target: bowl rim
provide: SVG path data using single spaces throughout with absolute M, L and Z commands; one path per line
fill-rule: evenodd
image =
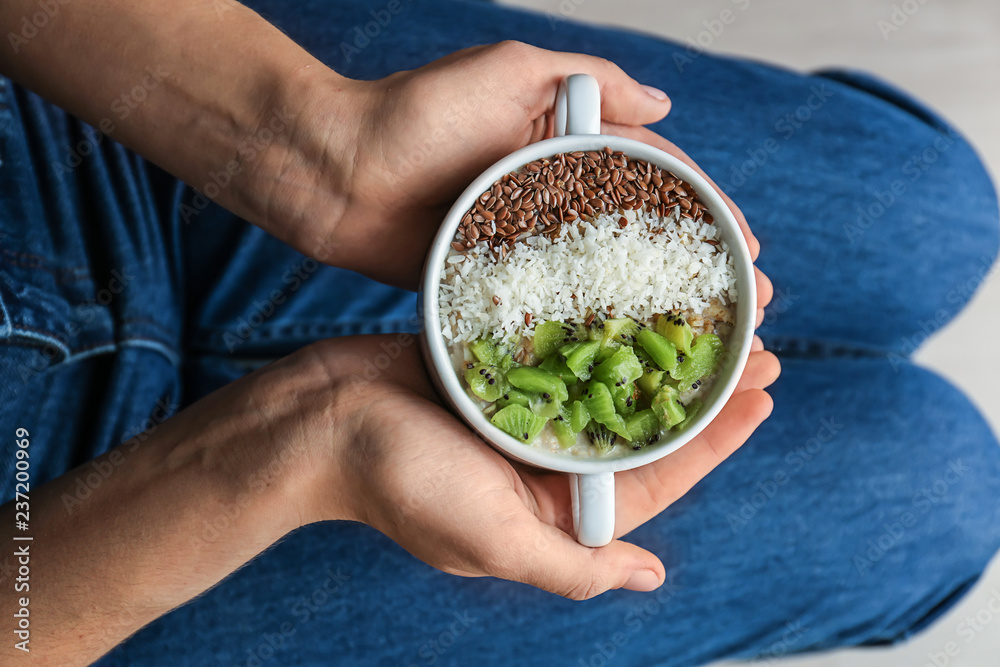
M 459 196 L 444 218 L 427 255 L 421 281 L 421 299 L 423 327 L 422 345 L 429 373 L 437 389 L 452 408 L 482 439 L 511 458 L 539 468 L 571 473 L 592 474 L 629 470 L 663 458 L 691 441 L 712 422 L 732 395 L 746 365 L 754 335 L 757 297 L 753 263 L 748 246 L 735 217 L 721 196 L 698 172 L 675 156 L 648 144 L 619 136 L 599 134 L 554 137 L 531 144 L 504 157 L 482 172 Z M 565 152 L 599 150 L 607 146 L 623 152 L 631 158 L 653 162 L 691 184 L 712 215 L 734 261 L 738 293 L 736 325 L 728 343 L 729 362 L 707 398 L 699 415 L 685 430 L 640 450 L 615 457 L 588 458 L 552 452 L 519 442 L 491 424 L 477 404 L 466 393 L 453 366 L 441 328 L 439 299 L 440 271 L 451 249 L 451 243 L 464 213 L 473 206 L 477 197 L 505 174 L 537 159 Z

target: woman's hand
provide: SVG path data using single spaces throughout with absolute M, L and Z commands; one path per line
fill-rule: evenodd
M 642 126 L 662 119 L 671 108 L 666 94 L 637 83 L 614 64 L 592 56 L 548 51 L 513 41 L 459 51 L 416 70 L 397 73 L 373 82 L 350 82 L 324 68 L 310 70 L 289 84 L 285 97 L 299 100 L 295 132 L 278 153 L 289 152 L 294 157 L 264 160 L 258 174 L 266 184 L 254 190 L 268 197 L 262 204 L 268 221 L 261 226 L 313 257 L 397 285 L 415 288 L 427 249 L 443 217 L 460 192 L 489 165 L 517 149 L 552 135 L 554 106 L 558 85 L 565 75 L 582 71 L 595 76 L 601 87 L 604 133 L 625 136 L 658 146 L 699 168 L 674 145 Z M 755 258 L 759 247 L 740 211 L 726 198 L 742 227 Z M 762 294 L 771 292 L 765 277 L 758 276 Z M 280 180 L 268 175 L 279 165 L 283 171 Z
M 574 599 L 586 599 L 615 588 L 649 591 L 663 583 L 664 569 L 656 555 L 619 539 L 596 550 L 579 545 L 573 537 L 567 476 L 512 464 L 478 438 L 440 405 L 412 339 L 384 335 L 324 340 L 295 355 L 305 373 L 320 366 L 332 374 L 332 420 L 341 426 L 340 446 L 324 448 L 328 433 L 302 433 L 313 457 L 301 468 L 317 471 L 306 488 L 304 522 L 340 517 L 362 521 L 387 535 L 417 557 L 443 571 L 464 576 L 493 576 L 522 582 Z M 771 412 L 771 399 L 762 389 L 772 383 L 780 372 L 777 359 L 757 342 L 737 391 L 711 425 L 685 447 L 653 464 L 616 475 L 616 537 L 627 533 L 669 506 L 736 449 Z M 394 351 L 392 362 L 376 374 L 364 361 Z
M 433 235 L 457 195 L 489 165 L 513 151 L 552 134 L 552 118 L 558 85 L 565 74 L 590 72 L 601 85 L 603 118 L 619 127 L 635 127 L 661 120 L 671 107 L 664 93 L 642 86 L 609 61 L 590 56 L 548 51 L 513 41 L 461 50 L 417 70 L 400 72 L 374 82 L 346 82 L 328 70 L 302 74 L 285 96 L 299 98 L 302 110 L 296 114 L 297 138 L 289 147 L 296 159 L 281 161 L 286 172 L 280 188 L 258 188 L 273 195 L 271 218 L 265 228 L 307 253 L 334 265 L 354 269 L 380 280 L 415 288 L 421 266 Z M 355 109 L 347 115 L 329 112 L 343 99 L 351 99 Z M 353 141 L 350 152 L 341 144 Z

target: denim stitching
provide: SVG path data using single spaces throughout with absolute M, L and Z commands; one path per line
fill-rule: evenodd
M 64 357 L 59 361 L 51 363 L 47 368 L 52 368 L 59 365 L 72 362 L 101 354 L 114 352 L 127 347 L 140 347 L 161 353 L 175 367 L 180 366 L 182 359 L 180 353 L 171 346 L 157 340 L 140 336 L 124 338 L 117 342 L 113 341 L 104 341 L 79 348 L 71 350 L 56 341 L 47 340 L 37 336 L 25 334 L 22 338 L 36 342 L 51 343 L 59 347 Z M 7 340 L 11 344 L 16 344 L 17 340 Z M 145 343 L 139 345 L 132 343 Z

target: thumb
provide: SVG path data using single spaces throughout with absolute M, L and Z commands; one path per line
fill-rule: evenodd
M 582 546 L 560 529 L 533 518 L 534 530 L 519 529 L 509 544 L 518 544 L 516 563 L 495 575 L 522 582 L 570 599 L 581 600 L 592 598 L 609 590 L 622 588 L 646 592 L 658 588 L 665 579 L 664 566 L 654 554 L 633 544 L 617 540 L 604 547 L 592 548 Z
M 625 125 L 645 125 L 659 121 L 669 113 L 671 106 L 670 98 L 662 90 L 641 84 L 627 74 L 615 64 L 603 58 L 575 53 L 555 53 L 550 70 L 557 79 L 576 73 L 586 73 L 594 76 L 600 85 L 602 117 L 604 120 Z

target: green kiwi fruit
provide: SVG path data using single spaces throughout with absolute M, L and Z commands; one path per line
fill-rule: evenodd
M 634 342 L 634 337 L 640 329 L 639 323 L 629 318 L 615 318 L 605 320 L 590 330 L 590 336 L 592 340 L 599 340 L 604 348 L 617 348 L 623 344 L 631 346 Z
M 573 430 L 571 422 L 571 410 L 564 405 L 559 414 L 552 418 L 551 425 L 554 434 L 561 447 L 565 448 L 574 445 L 577 440 L 577 434 L 580 430 Z
M 605 346 L 601 345 L 595 357 L 595 365 L 608 359 L 613 356 L 617 348 L 615 347 Z
M 635 413 L 626 419 L 626 425 L 632 439 L 632 449 L 639 449 L 648 444 L 652 444 L 659 440 L 662 427 L 658 418 L 652 409 L 647 409 Z
M 665 376 L 665 372 L 654 368 L 650 368 L 645 370 L 643 375 L 637 380 L 636 384 L 643 393 L 652 396 L 661 385 Z
M 664 371 L 671 371 L 676 367 L 678 355 L 676 346 L 666 338 L 647 328 L 640 331 L 637 335 L 637 342 L 642 348 L 652 359 L 659 368 Z
M 505 407 L 512 404 L 528 407 L 530 400 L 530 395 L 517 389 L 510 387 L 503 393 L 504 394 L 498 398 L 496 402 L 499 407 Z
M 551 354 L 542 361 L 537 367 L 555 375 L 566 384 L 571 384 L 576 382 L 577 378 L 573 370 L 571 370 L 563 359 L 560 354 Z
M 540 323 L 535 326 L 533 344 L 535 356 L 540 359 L 546 359 L 564 345 L 580 339 L 580 333 L 577 328 L 569 324 L 553 320 Z
M 590 414 L 582 401 L 576 400 L 569 405 L 569 424 L 574 433 L 578 433 L 585 428 L 591 419 Z
M 476 359 L 485 364 L 497 367 L 503 370 L 509 369 L 513 363 L 513 349 L 503 341 L 486 338 L 481 338 L 470 344 L 469 347 Z
M 679 430 L 686 428 L 698 415 L 703 405 L 700 399 L 694 398 L 686 407 L 686 416 L 675 428 Z
M 643 369 L 641 364 L 630 346 L 622 344 L 611 357 L 597 365 L 591 377 L 611 387 L 627 385 L 642 376 Z
M 527 444 L 531 444 L 544 427 L 547 420 L 536 415 L 527 408 L 519 405 L 508 405 L 497 412 L 491 419 L 491 423 L 501 430 L 518 440 Z
M 672 343 L 678 350 L 686 355 L 690 354 L 692 341 L 694 336 L 693 331 L 683 316 L 675 312 L 660 315 L 656 322 L 656 333 L 662 336 Z
M 724 345 L 716 334 L 707 333 L 697 337 L 691 347 L 691 351 L 671 372 L 671 377 L 677 381 L 683 389 L 690 388 L 689 385 L 712 373 L 722 356 Z
M 630 382 L 626 384 L 612 385 L 608 387 L 610 393 L 617 413 L 624 417 L 634 414 L 637 408 L 637 404 L 639 396 L 637 389 L 636 383 Z
M 623 418 L 617 413 L 613 399 L 607 386 L 593 379 L 586 387 L 582 400 L 592 419 L 604 425 L 623 438 L 630 439 Z
M 486 401 L 492 402 L 503 396 L 509 386 L 501 370 L 496 367 L 481 363 L 477 363 L 465 371 L 465 380 L 473 394 Z
M 686 416 L 686 412 L 684 407 L 680 400 L 678 391 L 672 387 L 668 386 L 662 386 L 653 397 L 651 404 L 651 408 L 664 428 L 670 428 L 682 422 Z
M 604 454 L 608 453 L 614 446 L 617 440 L 617 434 L 610 430 L 596 420 L 592 420 L 588 425 L 586 429 L 587 434 L 592 443 L 599 453 Z
M 530 396 L 528 408 L 537 415 L 546 419 L 553 419 L 560 414 L 562 406 L 562 402 L 553 398 L 545 398 L 538 394 Z
M 541 369 L 532 367 L 518 367 L 510 370 L 507 374 L 507 380 L 516 387 L 524 391 L 538 394 L 545 398 L 553 398 L 559 401 L 568 401 L 568 390 L 566 385 L 558 376 Z
M 589 380 L 593 371 L 593 364 L 601 344 L 597 341 L 585 341 L 583 342 L 573 342 L 562 346 L 559 350 L 560 354 L 566 359 L 566 365 L 575 375 L 579 379 L 583 381 Z

